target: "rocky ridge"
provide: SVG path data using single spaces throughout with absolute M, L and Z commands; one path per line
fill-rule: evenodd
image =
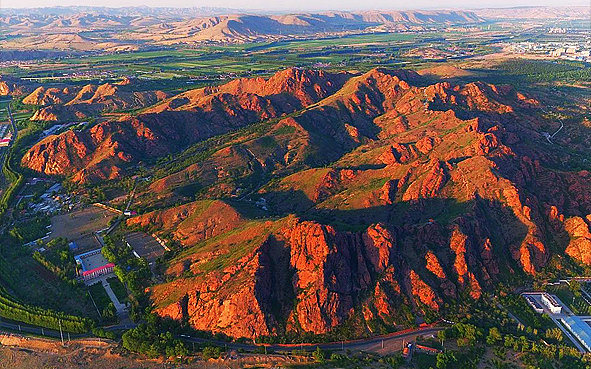
M 71 132 L 42 140 L 23 157 L 23 164 L 46 174 L 67 174 L 79 181 L 121 177 L 121 169 L 145 156 L 162 156 L 212 136 L 239 129 L 202 157 L 154 179 L 140 202 L 166 204 L 167 210 L 156 210 L 127 220 L 127 225 L 165 234 L 185 250 L 167 265 L 166 282 L 149 289 L 156 313 L 188 322 L 196 328 L 241 338 L 280 334 L 326 334 L 352 326 L 355 336 L 411 324 L 416 317 L 428 318 L 459 302 L 481 298 L 502 282 L 538 277 L 552 261 L 573 265 L 591 264 L 591 234 L 589 230 L 591 208 L 589 171 L 569 167 L 570 154 L 546 145 L 542 129 L 549 124 L 538 115 L 540 102 L 510 87 L 477 82 L 456 85 L 445 81 L 429 85 L 414 71 L 375 69 L 363 74 L 339 74 L 294 70 L 283 71 L 266 80 L 259 79 L 239 80 L 217 87 L 194 90 L 170 98 L 134 118 L 100 124 L 85 132 Z M 240 131 L 260 123 L 264 129 Z M 197 202 L 184 194 L 192 190 Z M 173 206 L 181 198 L 186 204 Z

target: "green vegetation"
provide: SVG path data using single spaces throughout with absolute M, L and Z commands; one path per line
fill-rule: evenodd
M 52 240 L 45 245 L 46 251 L 42 253 L 36 250 L 33 254 L 33 258 L 51 272 L 63 280 L 75 286 L 78 284 L 75 279 L 77 274 L 76 272 L 77 266 L 75 262 L 73 253 L 69 249 L 67 240 L 62 238 L 58 238 L 53 240 Z
M 125 287 L 118 278 L 114 277 L 113 277 L 106 279 L 117 298 L 120 303 L 124 304 L 127 302 L 128 298 L 127 289 L 126 291 Z
M 88 287 L 89 292 L 91 295 L 101 314 L 103 321 L 111 323 L 111 322 L 115 322 L 117 317 L 115 308 L 113 304 L 101 282 L 98 282 Z
M 579 83 L 591 80 L 591 66 L 580 62 L 564 61 L 548 61 L 516 59 L 511 59 L 498 64 L 494 69 L 498 72 L 501 82 L 506 82 L 510 81 L 514 82 L 535 83 L 554 83 L 558 82 L 575 83 Z
M 137 327 L 129 330 L 122 335 L 122 344 L 125 349 L 134 352 L 144 354 L 152 358 L 163 357 L 183 357 L 188 354 L 188 350 L 182 341 L 173 337 L 173 333 L 166 329 L 166 325 L 156 316 L 150 315 L 148 324 L 141 324 Z
M 108 331 L 102 328 L 93 328 L 92 331 L 93 335 L 94 335 L 101 338 L 114 339 L 116 338 L 116 336 L 112 331 Z
M 210 358 L 216 359 L 220 357 L 222 353 L 222 349 L 219 347 L 215 346 L 206 346 L 202 351 L 202 358 L 203 360 L 207 360 L 212 359 Z
M 575 281 L 572 281 L 570 286 L 565 284 L 561 284 L 556 286 L 549 286 L 546 288 L 547 292 L 554 294 L 565 304 L 577 315 L 591 315 L 591 305 L 588 304 L 583 297 L 581 291 L 581 287 L 579 283 Z
M 555 344 L 541 343 L 537 340 L 528 338 L 531 333 L 525 334 L 525 330 L 519 334 L 505 333 L 496 327 L 484 329 L 472 324 L 459 323 L 446 330 L 446 334 L 442 335 L 443 341 L 447 339 L 456 339 L 460 350 L 446 351 L 438 354 L 436 360 L 437 369 L 460 368 L 477 368 L 487 350 L 492 350 L 495 355 L 484 363 L 496 368 L 512 368 L 511 363 L 507 354 L 507 349 L 521 354 L 521 360 L 526 367 L 539 368 L 559 368 L 570 369 L 587 368 L 588 360 L 574 348 L 559 343 Z
M 27 110 L 22 117 L 17 117 L 15 123 L 19 130 L 18 135 L 3 158 L 2 167 L 2 172 L 6 180 L 9 184 L 8 188 L 4 191 L 0 200 L 0 219 L 4 216 L 14 198 L 23 185 L 25 180 L 23 174 L 19 171 L 20 167 L 19 160 L 24 152 L 36 137 L 40 131 L 40 127 L 34 124 L 27 123 L 24 127 L 22 122 L 28 120 L 32 113 Z M 19 104 L 21 100 L 15 100 L 11 105 Z M 23 118 L 22 120 L 18 118 Z
M 542 331 L 554 326 L 554 324 L 548 316 L 536 313 L 527 303 L 522 296 L 515 294 L 508 294 L 505 296 L 499 298 L 500 303 L 506 308 L 510 310 L 521 322 L 529 327 Z
M 317 363 L 324 363 L 326 360 L 326 356 L 323 350 L 319 347 L 317 347 L 317 348 L 313 353 L 312 355 L 314 359 Z
M 130 302 L 131 306 L 130 317 L 136 321 L 142 319 L 149 302 L 144 290 L 151 282 L 152 273 L 149 266 L 145 260 L 137 257 L 133 254 L 132 249 L 123 242 L 121 238 L 117 238 L 117 244 L 110 236 L 104 236 L 105 245 L 102 249 L 102 253 L 107 260 L 116 264 L 114 271 L 117 277 L 122 285 L 118 286 L 114 282 L 115 287 L 113 290 L 118 298 L 121 303 Z M 127 290 L 132 294 L 128 296 L 126 291 Z
M 22 244 L 39 239 L 45 236 L 48 230 L 47 227 L 51 224 L 49 218 L 45 216 L 36 216 L 36 217 L 28 219 L 25 221 L 20 221 L 14 224 L 14 226 L 9 230 L 8 235 L 14 241 Z
M 6 179 L 10 184 L 8 188 L 4 191 L 0 200 L 0 217 L 2 217 L 6 212 L 10 204 L 24 183 L 24 179 L 23 175 L 18 172 L 14 169 L 14 155 L 15 147 L 17 144 L 16 142 L 15 145 L 9 149 L 7 154 L 4 157 L 2 168 L 2 172 Z
M 0 316 L 11 320 L 53 329 L 60 329 L 60 325 L 63 330 L 75 333 L 80 333 L 87 332 L 93 326 L 93 322 L 89 319 L 77 317 L 54 311 L 26 305 L 21 303 L 9 295 L 5 289 L 0 286 Z
M 107 236 L 105 238 L 105 245 L 102 250 L 102 253 L 108 261 L 116 264 L 114 272 L 121 282 L 126 285 L 129 290 L 136 294 L 141 294 L 151 276 L 151 271 L 145 260 L 135 257 L 131 248 L 121 242 L 117 246 L 112 238 Z

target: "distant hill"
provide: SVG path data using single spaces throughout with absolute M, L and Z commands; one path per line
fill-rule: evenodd
M 559 7 L 537 6 L 523 6 L 525 7 L 493 8 L 480 9 L 473 11 L 480 17 L 488 19 L 536 19 L 540 20 L 557 19 L 584 19 L 589 20 L 591 16 L 591 7 L 587 6 L 567 6 Z
M 171 15 L 194 16 L 198 15 L 202 16 L 211 15 L 232 14 L 245 13 L 246 10 L 228 8 L 212 7 L 195 7 L 185 8 L 136 6 L 134 7 L 114 7 L 86 6 L 55 6 L 53 7 L 29 8 L 6 8 L 2 10 L 3 15 L 73 15 L 85 13 L 88 14 L 106 14 L 120 16 L 156 16 Z
M 111 10 L 110 8 L 74 8 L 70 9 L 50 8 L 27 11 L 12 9 L 2 13 L 0 23 L 10 37 L 0 43 L 0 48 L 20 50 L 56 49 L 61 50 L 98 50 L 115 51 L 136 50 L 139 42 L 144 45 L 163 45 L 211 42 L 236 43 L 272 40 L 297 36 L 363 31 L 382 26 L 404 30 L 406 25 L 415 27 L 439 25 L 470 24 L 482 22 L 481 18 L 472 12 L 464 11 L 379 11 L 310 13 L 267 15 L 237 11 L 226 12 L 222 9 L 212 8 L 190 8 L 183 12 L 178 9 L 166 8 L 135 8 Z M 85 31 L 101 30 L 100 34 L 89 36 Z

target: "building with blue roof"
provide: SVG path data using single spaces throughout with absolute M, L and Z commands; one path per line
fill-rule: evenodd
M 584 321 L 578 316 L 568 316 L 560 319 L 564 324 L 571 332 L 580 342 L 584 346 L 587 351 L 591 352 L 591 326 Z

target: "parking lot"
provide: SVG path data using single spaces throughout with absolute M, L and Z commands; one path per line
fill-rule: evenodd
M 149 264 L 153 264 L 156 259 L 164 254 L 165 250 L 155 238 L 148 234 L 143 232 L 135 232 L 127 235 L 125 237 L 126 242 L 132 247 L 137 256 L 141 257 L 147 260 Z

